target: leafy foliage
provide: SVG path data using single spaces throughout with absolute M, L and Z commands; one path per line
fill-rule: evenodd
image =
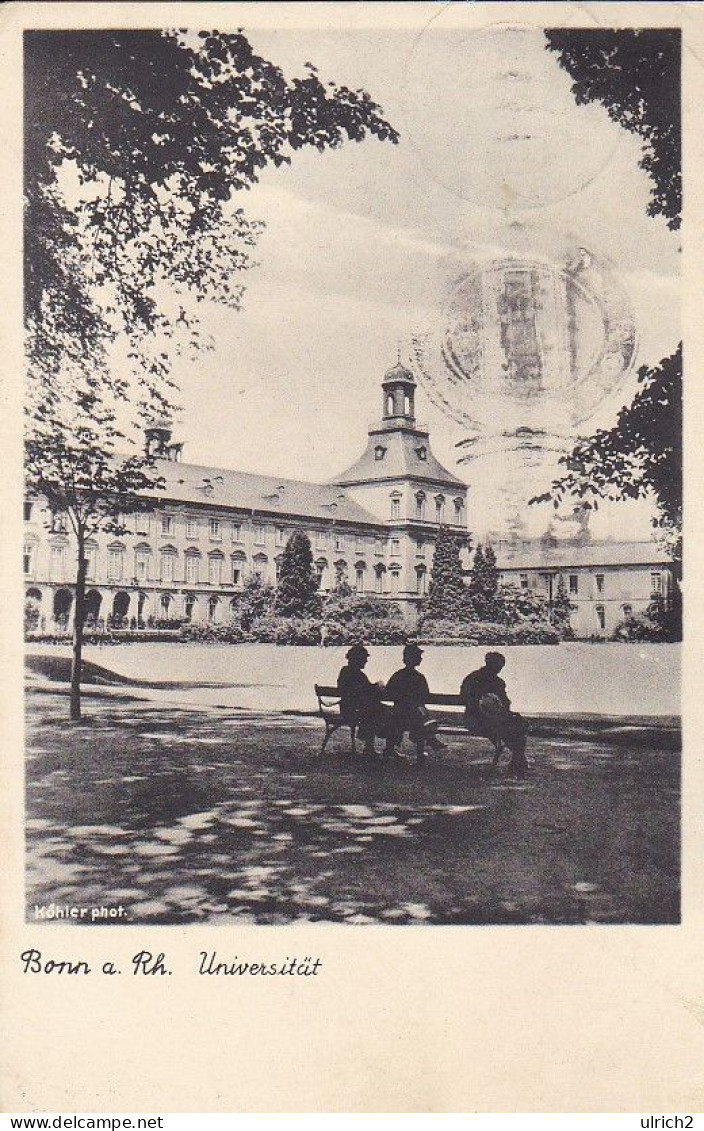
M 568 473 L 553 483 L 549 491 L 532 501 L 553 500 L 556 507 L 567 494 L 587 499 L 593 507 L 599 497 L 613 500 L 634 499 L 652 493 L 658 509 L 657 523 L 677 561 L 681 556 L 682 485 L 682 346 L 653 369 L 642 366 L 637 377 L 641 387 L 631 404 L 622 409 L 613 428 L 596 432 L 593 436 L 579 441 L 571 453 L 560 460 L 568 469 Z
M 117 331 L 128 334 L 136 370 L 165 379 L 171 361 L 163 339 L 177 348 L 203 345 L 187 293 L 237 308 L 243 291 L 232 274 L 247 266 L 261 226 L 233 205 L 234 194 L 256 182 L 263 168 L 288 164 L 294 151 L 311 146 L 321 151 L 371 135 L 396 142 L 397 136 L 366 92 L 322 82 L 310 63 L 303 78 L 288 80 L 277 66 L 257 55 L 242 32 L 199 34 L 136 30 L 29 31 L 25 36 L 26 308 L 31 365 L 47 377 L 62 370 L 68 357 L 79 366 L 94 361 Z M 63 189 L 67 173 L 73 173 L 75 202 L 69 207 Z M 165 283 L 173 297 L 169 307 L 160 298 Z M 153 401 L 154 389 L 144 385 L 146 400 Z
M 233 605 L 233 623 L 246 633 L 255 621 L 272 614 L 275 596 L 275 591 L 273 587 L 262 580 L 258 575 L 254 575 L 246 581 L 241 592 L 236 596 L 236 600 Z
M 503 615 L 499 618 L 503 623 L 512 624 L 518 622 L 523 622 L 534 625 L 547 625 L 549 621 L 549 612 L 547 600 L 543 595 L 529 589 L 512 584 L 500 586 L 499 598 Z
M 653 600 L 644 613 L 630 614 L 614 628 L 612 639 L 628 643 L 645 642 L 673 642 L 682 640 L 682 629 L 681 604 L 675 594 L 675 599 L 668 604 L 660 598 Z
M 573 79 L 572 91 L 578 104 L 599 100 L 614 121 L 643 140 L 641 167 L 650 176 L 653 186 L 647 214 L 664 217 L 670 229 L 679 229 L 681 212 L 681 31 L 676 29 L 554 29 L 546 32 L 549 49 L 557 53 L 560 64 Z M 531 501 L 553 500 L 557 506 L 565 494 L 613 499 L 637 498 L 652 491 L 659 513 L 657 523 L 677 562 L 681 560 L 682 482 L 682 361 L 681 348 L 652 369 L 643 366 L 639 372 L 641 386 L 632 403 L 621 411 L 614 427 L 579 441 L 572 452 L 562 460 L 569 473 L 554 482 L 548 492 Z
M 478 621 L 458 622 L 454 620 L 435 619 L 424 623 L 418 638 L 423 644 L 473 646 L 480 645 L 558 644 L 560 639 L 558 632 L 546 623 L 538 624 L 523 623 L 513 624 Z
M 578 105 L 598 101 L 604 105 L 612 119 L 625 129 L 640 136 L 643 143 L 643 155 L 639 165 L 654 182 L 647 214 L 664 216 L 671 230 L 679 228 L 681 209 L 681 143 L 680 88 L 681 32 L 675 28 L 645 29 L 606 29 L 560 28 L 546 31 L 548 48 L 557 53 L 560 64 L 573 79 L 572 92 Z
M 175 387 L 170 375 L 175 355 L 206 348 L 197 317 L 197 302 L 212 301 L 237 309 L 243 292 L 236 274 L 251 265 L 251 250 L 262 227 L 234 204 L 235 193 L 254 184 L 263 168 L 289 163 L 293 152 L 307 146 L 320 151 L 371 135 L 396 142 L 397 137 L 367 93 L 322 83 L 311 64 L 303 78 L 287 80 L 279 68 L 256 54 L 243 34 L 109 31 L 30 31 L 25 34 L 25 316 L 28 366 L 27 481 L 29 493 L 46 496 L 52 511 L 65 513 L 78 543 L 71 718 L 79 718 L 86 536 L 99 529 L 127 532 L 121 516 L 144 506 L 143 494 L 161 486 L 153 458 L 137 447 L 144 423 L 173 415 Z M 116 372 L 110 350 L 117 337 L 127 343 L 129 366 Z

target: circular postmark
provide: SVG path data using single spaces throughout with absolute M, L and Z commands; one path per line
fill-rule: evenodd
M 606 256 L 584 245 L 579 239 L 513 223 L 483 246 L 452 257 L 444 266 L 444 300 L 434 324 L 413 335 L 413 360 L 420 380 L 433 402 L 464 427 L 469 437 L 513 437 L 513 446 L 530 434 L 570 436 L 621 386 L 633 366 L 637 343 L 634 317 L 628 294 Z

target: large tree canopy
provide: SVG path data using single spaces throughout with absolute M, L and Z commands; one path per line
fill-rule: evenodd
M 565 29 L 546 31 L 549 49 L 557 53 L 560 64 L 573 79 L 572 91 L 578 105 L 599 100 L 614 121 L 643 139 L 643 154 L 640 165 L 650 175 L 653 185 L 648 212 L 651 216 L 663 215 L 672 229 L 679 228 L 681 208 L 681 132 L 680 89 L 681 33 L 679 29 Z
M 305 145 L 322 150 L 371 135 L 394 141 L 398 139 L 366 92 L 323 83 L 310 63 L 303 78 L 287 80 L 278 67 L 255 54 L 244 35 L 147 31 L 35 31 L 25 35 L 25 311 L 28 361 L 27 404 L 27 488 L 65 516 L 77 543 L 71 718 L 80 718 L 80 682 L 87 537 L 99 530 L 126 530 L 121 516 L 144 505 L 143 493 L 160 485 L 152 453 L 141 450 L 143 425 L 173 412 L 174 386 L 170 374 L 175 354 L 204 347 L 194 303 L 209 300 L 237 308 L 243 289 L 237 273 L 248 266 L 260 226 L 234 204 L 237 192 L 252 185 L 266 166 L 280 166 Z M 130 365 L 117 373 L 111 364 L 110 345 L 118 337 L 127 343 Z M 140 450 L 128 448 L 139 436 Z
M 663 216 L 671 229 L 679 228 L 681 209 L 681 119 L 680 74 L 681 36 L 679 29 L 559 29 L 546 32 L 549 48 L 574 80 L 572 89 L 576 102 L 600 101 L 614 121 L 643 139 L 643 155 L 639 165 L 650 175 L 653 188 L 647 211 L 650 216 Z M 653 367 L 642 366 L 639 371 L 640 388 L 631 403 L 622 409 L 613 428 L 580 440 L 569 455 L 560 460 L 569 471 L 533 502 L 551 499 L 557 504 L 567 495 L 595 500 L 599 498 L 622 500 L 652 494 L 658 510 L 657 521 L 677 561 L 681 553 L 682 483 L 682 347 Z
M 652 493 L 658 509 L 658 521 L 675 555 L 679 557 L 682 514 L 682 352 L 679 348 L 655 368 L 641 367 L 638 376 L 640 387 L 633 401 L 619 412 L 616 423 L 610 430 L 599 430 L 592 436 L 579 441 L 571 453 L 560 460 L 568 468 L 567 475 L 554 482 L 550 491 L 537 501 L 552 499 L 557 505 L 566 494 L 594 501 L 599 498 L 615 500 L 634 499 Z
M 131 356 L 149 399 L 165 395 L 172 351 L 163 343 L 201 345 L 191 303 L 173 297 L 187 294 L 237 307 L 243 289 L 232 273 L 245 266 L 260 227 L 232 203 L 236 192 L 255 183 L 264 168 L 289 162 L 292 152 L 307 146 L 323 150 L 370 135 L 396 142 L 397 136 L 366 92 L 322 82 L 311 63 L 302 78 L 287 79 L 278 67 L 257 55 L 243 34 L 136 31 L 34 31 L 25 34 L 25 295 L 30 364 L 35 374 L 49 379 L 68 364 L 97 366 L 115 332 L 129 335 Z M 72 201 L 67 201 L 61 180 L 70 168 L 79 184 Z M 170 291 L 171 303 L 164 302 L 165 285 Z

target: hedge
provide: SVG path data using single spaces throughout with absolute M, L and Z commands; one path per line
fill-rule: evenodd
M 445 620 L 434 620 L 424 624 L 418 636 L 419 641 L 424 644 L 447 645 L 489 645 L 556 644 L 560 643 L 560 634 L 548 625 L 521 624 L 507 625 L 488 622 L 460 622 Z

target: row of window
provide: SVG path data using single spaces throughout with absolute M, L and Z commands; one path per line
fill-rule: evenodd
M 66 567 L 66 555 L 67 547 L 63 544 L 51 546 L 50 576 L 54 579 L 63 579 Z M 121 580 L 124 575 L 124 549 L 108 549 L 108 580 Z M 148 580 L 151 551 L 147 549 L 136 549 L 134 577 L 140 580 Z M 167 581 L 173 580 L 174 560 L 174 550 L 161 551 L 161 579 Z M 24 574 L 32 577 L 35 570 L 35 559 L 36 545 L 30 541 L 24 544 Z M 97 546 L 90 545 L 86 549 L 86 556 L 88 563 L 87 579 L 94 580 L 97 576 Z M 392 558 L 401 557 L 401 540 L 393 537 L 389 543 L 389 553 Z M 193 564 L 199 553 L 186 551 L 186 571 L 194 571 L 198 568 Z M 426 543 L 421 539 L 416 539 L 416 557 L 426 558 Z M 380 539 L 376 545 L 377 553 L 384 554 L 384 541 Z M 355 548 L 356 552 L 363 553 L 365 549 L 364 545 L 357 544 Z M 327 549 L 327 546 L 319 545 L 318 549 Z M 341 549 L 336 540 L 335 550 Z M 210 566 L 211 571 L 217 567 Z
M 420 521 L 425 521 L 427 517 L 427 499 L 424 492 L 418 492 L 415 496 L 416 507 L 415 518 Z M 446 501 L 444 496 L 440 495 L 435 497 L 435 521 L 442 524 L 445 520 L 446 514 Z M 392 520 L 401 520 L 401 494 L 391 494 L 390 503 L 390 516 Z M 456 524 L 462 524 L 464 515 L 464 500 L 457 497 L 454 501 L 454 520 Z
M 652 571 L 651 576 L 651 594 L 660 595 L 663 591 L 663 580 L 661 571 Z M 579 582 L 581 577 L 577 574 L 567 574 L 567 581 L 569 596 L 578 596 L 580 591 Z M 597 594 L 606 594 L 606 583 L 605 574 L 594 574 Z M 531 585 L 531 581 L 535 581 L 535 577 L 530 577 L 528 573 L 521 573 L 519 577 L 520 587 L 528 589 Z M 547 585 L 552 575 L 542 573 L 540 577 Z
M 184 584 L 196 586 L 207 578 L 208 585 L 219 586 L 226 584 L 239 586 L 243 583 L 245 562 L 240 558 L 234 558 L 228 563 L 223 555 L 213 554 L 207 558 L 207 575 L 201 576 L 201 555 L 186 553 Z M 125 568 L 125 551 L 121 548 L 110 548 L 107 557 L 107 579 L 111 582 L 120 582 L 126 579 Z M 53 580 L 66 580 L 67 548 L 64 544 L 51 547 L 50 576 Z M 137 583 L 145 583 L 156 578 L 150 578 L 150 567 L 152 556 L 149 550 L 136 550 L 134 556 L 134 569 L 133 580 Z M 166 584 L 177 583 L 176 570 L 177 555 L 170 551 L 160 553 L 160 572 L 158 580 Z M 89 547 L 86 552 L 87 568 L 86 578 L 90 582 L 96 580 L 96 547 Z M 385 593 L 386 566 L 380 565 L 374 568 L 376 593 Z M 365 592 L 366 565 L 359 562 L 355 568 L 355 583 L 358 592 Z M 24 572 L 30 577 L 33 573 L 33 558 L 35 547 L 32 543 L 25 545 Z M 392 566 L 388 572 L 391 592 L 398 592 L 401 571 L 399 566 Z M 315 567 L 324 588 L 328 582 L 327 563 L 319 562 Z M 416 572 L 418 578 L 423 577 L 423 583 L 418 582 L 418 593 L 425 593 L 425 566 L 420 566 Z M 254 562 L 254 572 L 262 576 L 266 562 L 265 558 L 261 563 Z M 275 573 L 278 581 L 280 561 L 275 560 Z

